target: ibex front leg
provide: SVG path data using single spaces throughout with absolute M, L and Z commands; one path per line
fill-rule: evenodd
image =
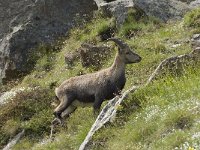
M 101 104 L 102 104 L 104 99 L 102 98 L 103 97 L 97 94 L 95 96 L 95 101 L 93 105 L 93 109 L 94 117 L 97 117 L 99 115 Z

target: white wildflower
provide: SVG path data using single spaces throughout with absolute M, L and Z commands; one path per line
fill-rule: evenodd
M 0 105 L 3 104 L 7 103 L 9 101 L 7 100 L 12 100 L 16 95 L 17 94 L 26 90 L 29 91 L 34 90 L 32 88 L 28 87 L 29 88 L 22 87 L 21 88 L 13 89 L 10 90 L 10 91 L 3 93 L 0 97 Z

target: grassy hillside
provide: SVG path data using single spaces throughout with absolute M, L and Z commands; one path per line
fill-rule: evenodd
M 72 30 L 70 36 L 63 42 L 61 50 L 57 52 L 42 46 L 40 48 L 40 58 L 35 66 L 35 69 L 20 82 L 16 87 L 30 87 L 23 92 L 18 94 L 7 104 L 0 106 L 0 148 L 2 148 L 8 141 L 11 138 L 22 129 L 25 129 L 25 135 L 19 143 L 15 145 L 14 150 L 29 149 L 42 150 L 67 149 L 78 149 L 88 132 L 95 119 L 92 113 L 92 108 L 80 108 L 67 119 L 65 123 L 65 127 L 58 127 L 56 137 L 53 142 L 48 141 L 50 130 L 50 123 L 53 117 L 54 88 L 68 78 L 78 75 L 95 71 L 96 67 L 87 68 L 83 68 L 78 60 L 72 68 L 67 68 L 64 59 L 64 54 L 74 51 L 85 41 L 101 45 L 106 43 L 100 41 L 101 34 L 109 29 L 114 27 L 112 19 L 99 16 L 83 27 L 77 28 Z M 107 124 L 99 131 L 95 135 L 89 145 L 89 149 L 114 149 L 131 149 L 135 150 L 140 149 L 184 149 L 193 148 L 200 149 L 200 119 L 200 76 L 199 78 L 200 68 L 193 66 L 186 66 L 183 75 L 177 76 L 170 74 L 165 76 L 148 86 L 143 88 L 132 94 L 124 101 L 120 109 L 114 122 Z M 186 15 L 185 19 L 182 21 L 162 23 L 155 19 L 144 16 L 136 19 L 135 16 L 137 16 L 135 12 L 131 12 L 125 24 L 119 29 L 114 28 L 115 36 L 120 37 L 128 43 L 143 59 L 141 63 L 128 65 L 126 73 L 127 77 L 126 90 L 133 85 L 144 84 L 153 71 L 162 60 L 171 56 L 187 53 L 192 50 L 190 41 L 189 40 L 193 34 L 199 32 L 199 11 L 195 11 Z M 104 62 L 102 68 L 106 68 L 112 64 L 116 50 L 115 48 L 109 59 Z

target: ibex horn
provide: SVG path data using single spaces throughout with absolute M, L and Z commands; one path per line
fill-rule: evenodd
M 110 38 L 106 40 L 109 41 L 114 41 L 120 48 L 124 48 L 129 46 L 124 42 L 117 38 Z

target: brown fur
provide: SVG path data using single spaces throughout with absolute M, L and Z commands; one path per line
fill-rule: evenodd
M 98 72 L 79 76 L 73 77 L 65 81 L 57 88 L 55 90 L 56 95 L 60 101 L 59 106 L 55 109 L 54 113 L 55 117 L 56 117 L 52 123 L 58 122 L 62 123 L 62 118 L 63 118 L 71 113 L 79 106 L 92 105 L 94 109 L 94 113 L 98 113 L 99 110 L 103 101 L 111 99 L 122 90 L 124 86 L 126 81 L 125 74 L 125 65 L 132 63 L 137 63 L 141 61 L 141 57 L 135 53 L 124 43 L 118 39 L 112 38 L 111 40 L 115 42 L 119 47 L 118 53 L 116 55 L 115 60 L 111 67 L 105 69 Z

